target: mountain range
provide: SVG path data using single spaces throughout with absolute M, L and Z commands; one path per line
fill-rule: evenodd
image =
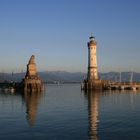
M 44 82 L 49 83 L 80 83 L 86 78 L 86 73 L 76 72 L 75 73 L 63 71 L 47 71 L 43 72 L 40 72 L 38 73 L 40 77 Z M 140 82 L 140 73 L 133 72 L 120 72 L 122 73 L 114 72 L 110 72 L 106 73 L 99 73 L 99 78 L 104 80 L 108 80 L 119 81 L 126 82 L 133 81 Z M 7 81 L 15 81 L 19 82 L 24 78 L 25 74 L 26 73 L 0 73 L 0 82 Z

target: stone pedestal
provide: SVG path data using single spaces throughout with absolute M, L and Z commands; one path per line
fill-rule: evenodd
M 90 80 L 92 81 L 84 80 L 83 86 L 83 90 L 87 91 L 94 90 L 102 90 L 103 88 L 103 82 L 100 80 L 92 80 L 94 81 Z
M 27 65 L 27 71 L 24 79 L 23 80 L 23 86 L 25 93 L 26 91 L 29 92 L 41 92 L 43 88 L 43 83 L 41 79 L 40 80 L 38 73 L 37 75 L 37 71 L 35 61 L 35 57 L 36 56 L 32 55 Z

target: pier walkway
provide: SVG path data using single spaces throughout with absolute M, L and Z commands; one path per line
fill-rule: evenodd
M 104 87 L 107 89 L 116 90 L 120 89 L 118 90 L 140 90 L 140 83 L 136 82 L 131 82 L 133 83 L 129 82 L 110 82 L 110 84 L 109 82 L 107 86 Z

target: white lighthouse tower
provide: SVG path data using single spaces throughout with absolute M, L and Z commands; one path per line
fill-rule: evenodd
M 96 51 L 96 47 L 97 41 L 96 43 L 95 36 L 94 38 L 91 34 L 91 37 L 88 39 L 90 39 L 88 43 L 88 71 L 87 80 L 89 81 L 93 81 L 98 80 L 98 76 L 97 61 Z
M 92 34 L 89 38 L 89 41 L 87 45 L 88 47 L 88 68 L 87 79 L 84 79 L 83 85 L 81 86 L 83 90 L 87 91 L 99 89 L 103 89 L 104 88 L 104 84 L 105 84 L 103 81 L 98 78 L 98 70 L 97 63 L 96 48 L 97 43 L 96 41 L 94 36 L 93 38 Z

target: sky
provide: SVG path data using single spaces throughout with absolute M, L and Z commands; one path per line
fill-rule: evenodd
M 26 71 L 26 66 L 31 55 L 34 54 L 36 58 L 36 62 L 38 71 L 56 71 L 56 70 L 72 72 L 87 72 L 88 56 L 88 52 L 87 43 L 92 32 L 97 42 L 97 54 L 98 68 L 99 72 L 122 71 L 131 71 L 140 72 L 140 7 L 140 0 L 0 0 L 0 72 L 17 72 Z

